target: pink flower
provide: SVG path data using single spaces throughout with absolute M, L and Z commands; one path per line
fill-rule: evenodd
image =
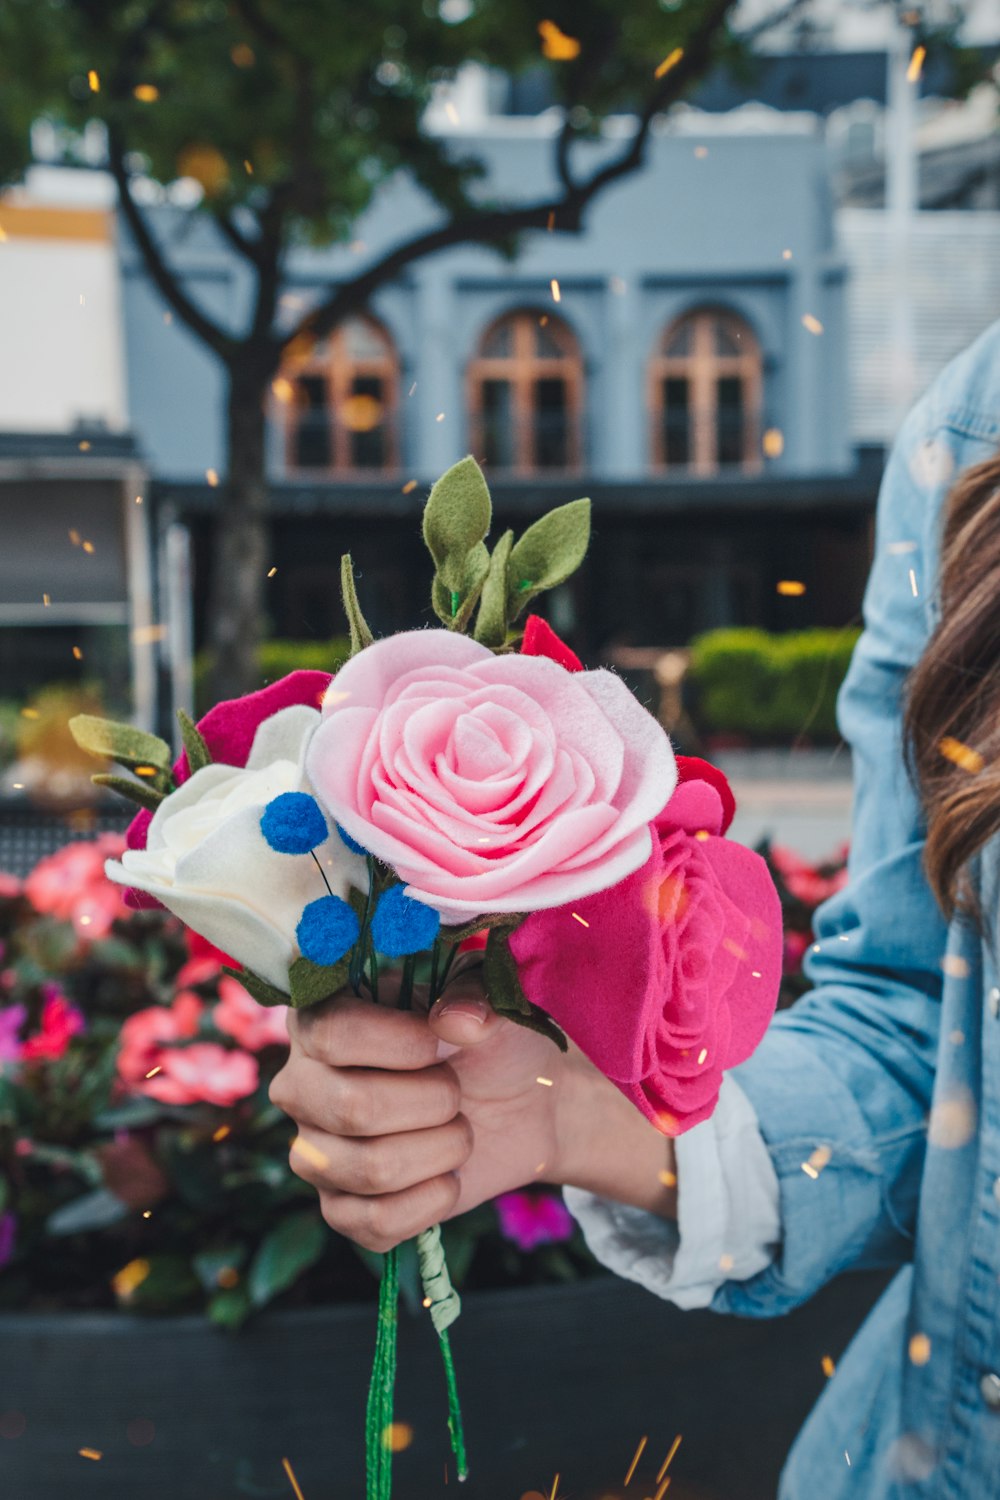
M 240 698 L 219 702 L 199 721 L 197 726 L 209 749 L 215 762 L 239 767 L 246 765 L 256 732 L 261 723 L 284 708 L 297 704 L 318 707 L 331 679 L 329 673 L 300 669 L 258 691 Z M 127 849 L 145 849 L 152 813 L 142 809 L 125 831 Z M 135 908 L 158 908 L 162 903 L 142 891 L 131 889 L 125 892 L 125 904 Z M 175 784 L 179 786 L 189 779 L 190 772 L 185 751 L 173 765 Z
M 842 868 L 834 868 L 830 874 L 822 874 L 822 869 L 810 864 L 793 851 L 779 845 L 772 845 L 770 851 L 772 860 L 790 894 L 810 908 L 815 908 L 845 886 L 848 878 L 846 865 Z
M 763 860 L 751 851 L 720 836 L 725 812 L 719 790 L 705 779 L 683 781 L 654 824 L 654 849 L 645 866 L 614 888 L 555 911 L 532 914 L 512 935 L 511 944 L 526 994 L 556 1020 L 603 1073 L 664 1133 L 675 1136 L 712 1114 L 724 1071 L 749 1056 L 765 1031 L 777 999 L 781 973 L 782 939 L 780 902 Z
M 126 915 L 119 893 L 105 878 L 104 865 L 107 858 L 117 858 L 125 847 L 122 838 L 114 834 L 105 834 L 96 839 L 71 842 L 38 863 L 24 882 L 24 894 L 37 912 L 72 923 L 79 937 L 89 940 L 106 936 L 115 920 Z
M 165 1103 L 181 1105 L 203 1102 L 220 1106 L 229 1106 L 253 1093 L 258 1086 L 259 1072 L 257 1060 L 246 1052 L 228 1049 L 215 1043 L 197 1041 L 187 1046 L 166 1048 L 161 1053 L 161 1072 L 142 1086 L 141 1091 Z
M 20 1030 L 27 1016 L 26 1008 L 22 1005 L 18 1004 L 0 1009 L 0 1063 L 20 1061 L 23 1045 L 20 1038 Z
M 230 1036 L 242 1047 L 251 1052 L 257 1052 L 268 1046 L 288 1046 L 289 1041 L 286 1020 L 287 1006 L 265 1007 L 256 1002 L 239 982 L 228 976 L 221 979 L 218 986 L 220 999 L 215 1008 L 213 1017 L 216 1027 Z
M 124 1083 L 137 1092 L 151 1093 L 147 1084 L 149 1072 L 163 1067 L 163 1057 L 168 1045 L 192 1038 L 197 1034 L 203 1003 L 197 995 L 184 990 L 176 996 L 171 1006 L 153 1006 L 134 1013 L 123 1022 L 117 1064 L 118 1075 Z
M 548 1192 L 515 1191 L 501 1195 L 494 1200 L 502 1233 L 526 1252 L 542 1244 L 569 1240 L 574 1232 L 573 1220 L 561 1199 Z
M 235 961 L 189 927 L 185 927 L 184 931 L 189 957 L 176 975 L 177 988 L 183 989 L 212 981 L 220 974 L 224 965 L 235 966 Z
M 84 1030 L 85 1022 L 82 1014 L 55 985 L 48 985 L 43 988 L 48 992 L 43 1005 L 40 1031 L 27 1038 L 22 1045 L 21 1056 L 24 1061 L 57 1059 L 64 1055 L 72 1038 Z
M 408 893 L 456 922 L 476 913 L 554 908 L 617 882 L 647 861 L 651 844 L 648 823 L 673 789 L 677 771 L 665 732 L 618 678 L 606 671 L 570 672 L 543 656 L 497 655 L 462 635 L 431 629 L 400 634 L 372 644 L 340 669 L 324 699 L 323 720 L 307 753 L 307 771 L 318 796 L 354 840 L 391 865 L 408 884 Z
M 794 930 L 786 930 L 784 937 L 783 960 L 783 971 L 786 975 L 799 973 L 801 969 L 802 959 L 812 940 L 810 934 Z
M 12 901 L 17 899 L 21 896 L 23 889 L 23 883 L 14 876 L 0 870 L 0 901 Z

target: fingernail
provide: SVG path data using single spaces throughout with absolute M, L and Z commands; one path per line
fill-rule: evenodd
M 456 1000 L 439 1003 L 435 1010 L 435 1016 L 441 1018 L 448 1016 L 467 1018 L 475 1021 L 479 1024 L 485 1024 L 488 1018 L 489 1009 L 484 1002 L 470 999 Z
M 459 1046 L 443 1041 L 439 1041 L 437 1045 L 436 1054 L 437 1061 L 441 1061 L 453 1056 L 457 1053 L 462 1050 Z

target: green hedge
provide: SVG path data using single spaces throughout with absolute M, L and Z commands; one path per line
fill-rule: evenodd
M 258 650 L 258 664 L 261 686 L 271 683 L 297 669 L 318 670 L 333 673 L 346 661 L 350 653 L 350 640 L 339 636 L 326 641 L 308 640 L 274 639 L 263 642 Z M 210 655 L 206 650 L 198 654 L 195 665 L 195 690 L 196 708 L 199 715 L 204 714 L 212 704 L 208 696 L 208 683 L 210 668 Z
M 817 628 L 779 634 L 748 628 L 714 630 L 692 641 L 689 680 L 694 691 L 693 713 L 704 731 L 740 733 L 756 740 L 788 740 L 800 734 L 816 740 L 835 740 L 838 736 L 835 715 L 836 698 L 860 631 L 854 628 L 837 630 Z

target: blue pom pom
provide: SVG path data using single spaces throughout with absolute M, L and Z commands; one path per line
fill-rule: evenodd
M 299 947 L 303 955 L 317 965 L 326 966 L 335 964 L 348 952 L 358 939 L 360 929 L 357 915 L 351 906 L 339 897 L 327 895 L 312 902 L 305 907 L 296 931 Z
M 275 852 L 293 855 L 308 854 L 327 840 L 328 832 L 326 820 L 316 800 L 304 792 L 288 792 L 275 797 L 265 808 L 260 825 L 265 840 Z
M 368 852 L 363 846 L 354 839 L 347 832 L 340 824 L 336 824 L 337 833 L 349 851 L 357 855 L 366 856 Z
M 372 939 L 376 950 L 390 957 L 401 957 L 430 948 L 436 939 L 440 926 L 440 915 L 437 911 L 406 895 L 402 884 L 397 884 L 389 888 L 379 899 L 371 924 Z

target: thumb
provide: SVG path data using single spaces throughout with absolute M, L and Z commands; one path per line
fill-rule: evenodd
M 493 1037 L 502 1021 L 486 1000 L 480 983 L 458 981 L 450 986 L 448 993 L 437 1001 L 428 1013 L 428 1022 L 433 1033 L 444 1046 L 438 1050 L 441 1057 L 451 1056 L 458 1049 L 477 1046 Z

